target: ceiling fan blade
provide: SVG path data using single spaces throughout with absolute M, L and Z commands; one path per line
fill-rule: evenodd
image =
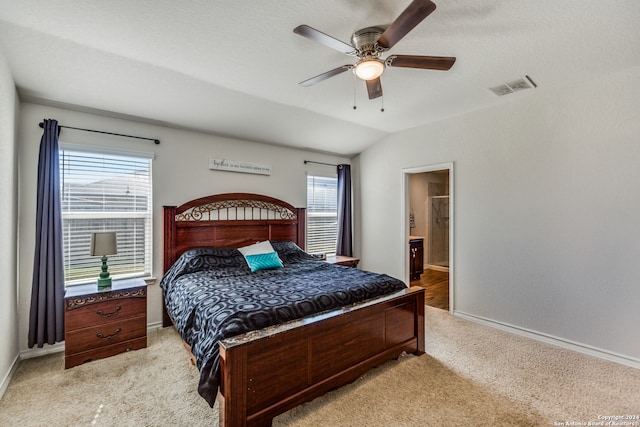
M 352 65 L 343 65 L 343 66 L 336 68 L 306 80 L 298 83 L 302 86 L 307 87 L 322 81 L 339 74 L 344 72 L 352 68 Z
M 424 56 L 412 55 L 390 55 L 386 60 L 386 65 L 396 67 L 416 68 L 438 70 L 448 70 L 452 67 L 456 60 L 457 59 L 454 57 Z
M 371 80 L 367 80 L 366 83 L 369 99 L 374 99 L 382 96 L 382 90 L 381 81 L 379 77 L 378 78 Z
M 292 30 L 297 34 L 309 39 L 346 54 L 351 55 L 355 55 L 355 48 L 352 46 L 307 25 L 300 25 Z
M 388 49 L 392 47 L 407 34 L 417 25 L 436 9 L 436 5 L 429 0 L 413 0 L 411 4 L 399 15 L 393 23 L 389 25 L 380 37 L 378 41 L 378 45 L 383 48 Z

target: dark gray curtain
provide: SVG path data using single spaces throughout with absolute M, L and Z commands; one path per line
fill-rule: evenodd
M 352 225 L 351 180 L 350 165 L 342 164 L 337 167 L 338 178 L 337 183 L 337 195 L 338 199 L 337 204 L 337 244 L 336 255 L 352 256 Z
M 44 343 L 52 344 L 64 340 L 64 285 L 62 228 L 60 190 L 58 139 L 59 129 L 57 120 L 44 120 L 44 131 L 41 141 L 39 154 L 36 223 L 36 234 L 28 340 L 29 348 L 34 346 L 43 347 Z

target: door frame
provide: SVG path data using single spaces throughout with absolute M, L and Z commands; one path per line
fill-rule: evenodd
M 408 257 L 407 244 L 410 234 L 409 219 L 410 205 L 409 182 L 409 175 L 414 174 L 447 170 L 449 175 L 449 274 L 449 312 L 453 314 L 455 301 L 454 294 L 454 273 L 455 269 L 454 244 L 454 227 L 455 223 L 454 210 L 455 201 L 454 170 L 454 162 L 441 163 L 408 168 L 402 169 L 403 201 L 401 207 L 402 213 L 401 217 L 402 237 L 402 271 L 404 271 L 404 279 L 406 283 L 410 283 L 409 259 Z

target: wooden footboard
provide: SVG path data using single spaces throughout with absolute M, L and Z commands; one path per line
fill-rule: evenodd
M 273 417 L 336 388 L 352 382 L 373 367 L 398 357 L 402 352 L 423 354 L 425 346 L 424 323 L 424 288 L 413 287 L 404 291 L 372 301 L 259 331 L 253 332 L 222 341 L 220 345 L 221 369 L 221 386 L 219 395 L 221 426 L 270 426 Z

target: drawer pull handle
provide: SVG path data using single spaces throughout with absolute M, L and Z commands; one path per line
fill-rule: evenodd
M 98 310 L 96 313 L 101 316 L 104 317 L 110 317 L 116 314 L 121 310 L 121 306 L 116 306 L 115 311 L 110 313 L 104 313 L 103 310 Z
M 113 334 L 105 336 L 100 332 L 99 332 L 95 335 L 99 338 L 108 340 L 116 336 L 117 334 L 121 332 L 121 328 L 117 328 L 115 332 Z

